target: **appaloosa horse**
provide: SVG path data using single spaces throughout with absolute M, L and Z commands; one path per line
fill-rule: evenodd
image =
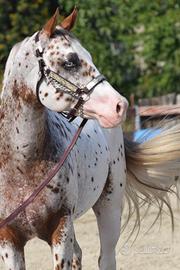
M 69 31 L 74 25 L 77 13 L 76 9 L 57 27 L 58 12 L 49 20 L 42 30 L 14 46 L 7 61 L 3 85 L 2 100 L 0 114 L 0 218 L 4 219 L 29 196 L 44 178 L 63 153 L 77 129 L 80 119 L 78 118 L 71 123 L 59 112 L 70 112 L 70 116 L 76 115 L 97 120 L 89 120 L 76 144 L 59 173 L 53 178 L 51 182 L 28 207 L 6 226 L 0 230 L 0 253 L 8 270 L 25 270 L 24 249 L 26 242 L 36 236 L 44 240 L 51 246 L 54 266 L 53 270 L 81 269 L 81 251 L 75 238 L 73 220 L 81 215 L 92 207 L 96 215 L 100 234 L 101 250 L 99 265 L 100 270 L 116 270 L 115 247 L 119 237 L 123 195 L 125 191 L 126 169 L 123 137 L 121 128 L 117 127 L 125 117 L 127 106 L 127 100 L 116 92 L 99 72 L 93 63 L 90 55 Z M 137 207 L 136 194 L 132 191 L 137 188 L 148 198 L 161 198 L 154 186 L 163 188 L 163 173 L 166 174 L 167 181 L 165 186 L 169 187 L 175 181 L 171 174 L 168 179 L 167 170 L 180 153 L 179 146 L 172 147 L 174 140 L 169 140 L 168 146 L 174 154 L 173 158 L 163 157 L 159 161 L 151 150 L 159 151 L 158 146 L 162 141 L 162 135 L 146 149 L 146 144 L 141 145 L 133 144 L 127 145 L 127 152 L 129 165 L 129 181 L 127 187 L 127 192 Z M 162 177 L 157 169 L 157 165 L 164 166 Z M 178 172 L 173 166 L 173 176 Z M 148 171 L 148 165 L 155 170 Z M 107 128 L 115 127 L 112 129 L 103 129 L 99 126 Z M 151 181 L 157 176 L 157 182 Z M 150 154 L 152 160 L 148 159 Z M 167 132 L 163 135 L 167 137 Z M 143 180 L 146 184 L 142 184 Z
M 69 32 L 75 21 L 77 12 L 76 10 L 56 28 L 57 11 L 40 32 L 14 46 L 8 59 L 4 78 L 0 116 L 1 139 L 0 179 L 0 216 L 2 220 L 8 215 L 29 196 L 64 152 L 77 128 L 79 119 L 69 124 L 66 118 L 57 112 L 68 111 L 75 107 L 79 94 L 72 90 L 73 85 L 79 89 L 83 89 L 81 96 L 85 101 L 76 112 L 84 117 L 97 119 L 102 127 L 115 127 L 124 119 L 127 107 L 127 100 L 116 92 L 104 78 L 99 76 L 99 72 L 93 63 L 90 55 Z M 36 236 L 48 242 L 52 249 L 54 265 L 54 270 L 69 269 L 81 269 L 80 251 L 74 236 L 73 220 L 93 206 L 96 214 L 100 231 L 101 243 L 101 269 L 115 269 L 115 259 L 114 248 L 119 237 L 122 197 L 125 185 L 125 162 L 122 131 L 119 127 L 112 131 L 103 131 L 96 121 L 89 120 L 84 129 L 78 141 L 61 170 L 33 203 L 6 227 L 0 230 L 0 253 L 8 270 L 25 270 L 24 251 L 24 245 L 30 239 Z M 40 68 L 43 60 L 44 77 L 40 82 Z M 49 76 L 59 74 L 60 84 Z M 111 227 L 112 233 L 108 234 Z

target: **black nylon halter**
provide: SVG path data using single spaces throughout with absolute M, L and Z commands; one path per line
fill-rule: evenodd
M 84 117 L 83 116 L 83 105 L 86 101 L 83 97 L 85 94 L 88 98 L 95 87 L 106 79 L 102 74 L 99 75 L 90 81 L 85 87 L 81 88 L 80 88 L 60 75 L 58 74 L 46 67 L 46 65 L 43 59 L 43 50 L 41 53 L 39 49 L 36 49 L 36 56 L 38 60 L 39 66 L 39 70 L 40 76 L 36 86 L 36 94 L 39 101 L 42 105 L 42 103 L 39 96 L 39 89 L 41 84 L 44 79 L 53 85 L 54 88 L 58 91 L 66 93 L 70 95 L 74 98 L 78 100 L 77 101 L 76 105 L 72 108 L 68 114 L 62 113 L 70 122 L 77 116 L 79 110 L 81 111 L 80 116 Z

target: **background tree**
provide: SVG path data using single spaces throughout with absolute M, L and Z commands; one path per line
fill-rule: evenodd
M 42 27 L 47 18 L 52 14 L 57 6 L 57 1 L 52 0 L 48 1 L 38 0 L 31 1 L 23 0 L 16 0 L 10 1 L 4 0 L 0 0 L 0 27 L 1 25 L 0 32 L 0 56 L 1 64 L 0 68 L 3 68 L 11 48 L 16 43 L 20 41 L 25 37 L 30 35 Z

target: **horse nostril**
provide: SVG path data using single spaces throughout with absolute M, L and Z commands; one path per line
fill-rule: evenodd
M 117 103 L 116 112 L 119 113 L 121 109 L 121 106 L 118 104 Z

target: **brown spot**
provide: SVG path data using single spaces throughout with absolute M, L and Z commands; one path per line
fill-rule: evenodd
M 72 98 L 68 97 L 64 100 L 67 102 L 72 102 Z
M 59 193 L 59 189 L 60 188 L 56 187 L 52 189 L 52 192 L 57 193 Z
M 29 144 L 25 144 L 27 145 L 23 145 L 22 148 L 25 148 L 29 146 Z
M 34 94 L 32 90 L 30 89 L 25 85 L 24 84 L 18 85 L 15 83 L 14 82 L 13 91 L 12 89 L 12 94 L 14 98 L 20 100 L 20 98 L 23 102 L 28 104 L 28 105 L 32 104 L 30 105 L 37 105 L 37 106 L 42 108 L 42 104 L 41 106 L 37 99 L 37 98 Z
M 56 265 L 56 266 L 55 270 L 61 270 L 59 265 Z
M 6 253 L 5 252 L 5 257 L 8 258 L 8 254 Z
M 55 260 L 58 261 L 58 254 L 55 254 Z
M 113 191 L 113 181 L 111 171 L 109 171 L 105 186 L 104 185 L 103 195 L 111 194 Z
M 65 231 L 65 227 L 67 224 L 67 216 L 62 216 L 58 218 L 60 219 L 59 220 L 58 224 L 55 222 L 53 222 L 53 224 L 50 222 L 49 227 L 50 228 L 52 229 L 52 225 L 54 228 L 54 230 L 51 237 L 51 243 L 49 244 L 54 245 L 61 244 L 62 238 L 64 237 Z M 63 210 L 62 210 L 58 213 L 61 214 L 63 213 Z M 50 215 L 49 220 L 52 219 L 52 215 L 51 217 Z M 57 219 L 57 216 L 56 217 Z
M 18 250 L 22 250 L 23 247 L 25 243 L 25 240 L 17 229 L 15 230 L 17 231 L 13 230 L 9 225 L 7 226 L 6 226 L 0 229 L 0 242 L 1 244 L 5 242 L 9 242 L 13 244 Z M 6 258 L 8 257 L 5 254 Z
M 46 93 L 45 92 L 44 97 L 47 97 L 48 95 L 48 93 Z
M 16 127 L 16 130 L 18 134 L 20 133 L 18 127 Z
M 60 93 L 59 89 L 56 89 L 56 93 L 60 94 L 57 96 L 61 97 L 65 94 L 61 91 Z
M 70 180 L 68 176 L 66 180 L 67 180 L 67 182 L 68 184 Z
M 29 52 L 28 52 L 24 55 L 28 56 L 29 54 Z
M 70 47 L 70 43 L 66 42 L 65 42 L 62 44 L 66 47 Z
M 49 184 L 47 186 L 48 189 L 53 189 L 53 186 Z
M 9 151 L 5 150 L 1 153 L 0 160 L 0 168 L 4 167 L 8 162 L 9 161 L 11 157 Z
M 24 174 L 22 170 L 18 167 L 17 166 L 17 170 L 22 174 Z
M 4 120 L 5 115 L 3 111 L 1 109 L 0 112 L 0 122 L 3 118 Z
M 88 76 L 88 72 L 86 70 L 85 73 L 84 71 L 82 75 L 85 76 L 83 77 Z
M 63 270 L 64 266 L 64 262 L 65 263 L 64 259 L 62 259 L 61 263 L 61 267 Z

